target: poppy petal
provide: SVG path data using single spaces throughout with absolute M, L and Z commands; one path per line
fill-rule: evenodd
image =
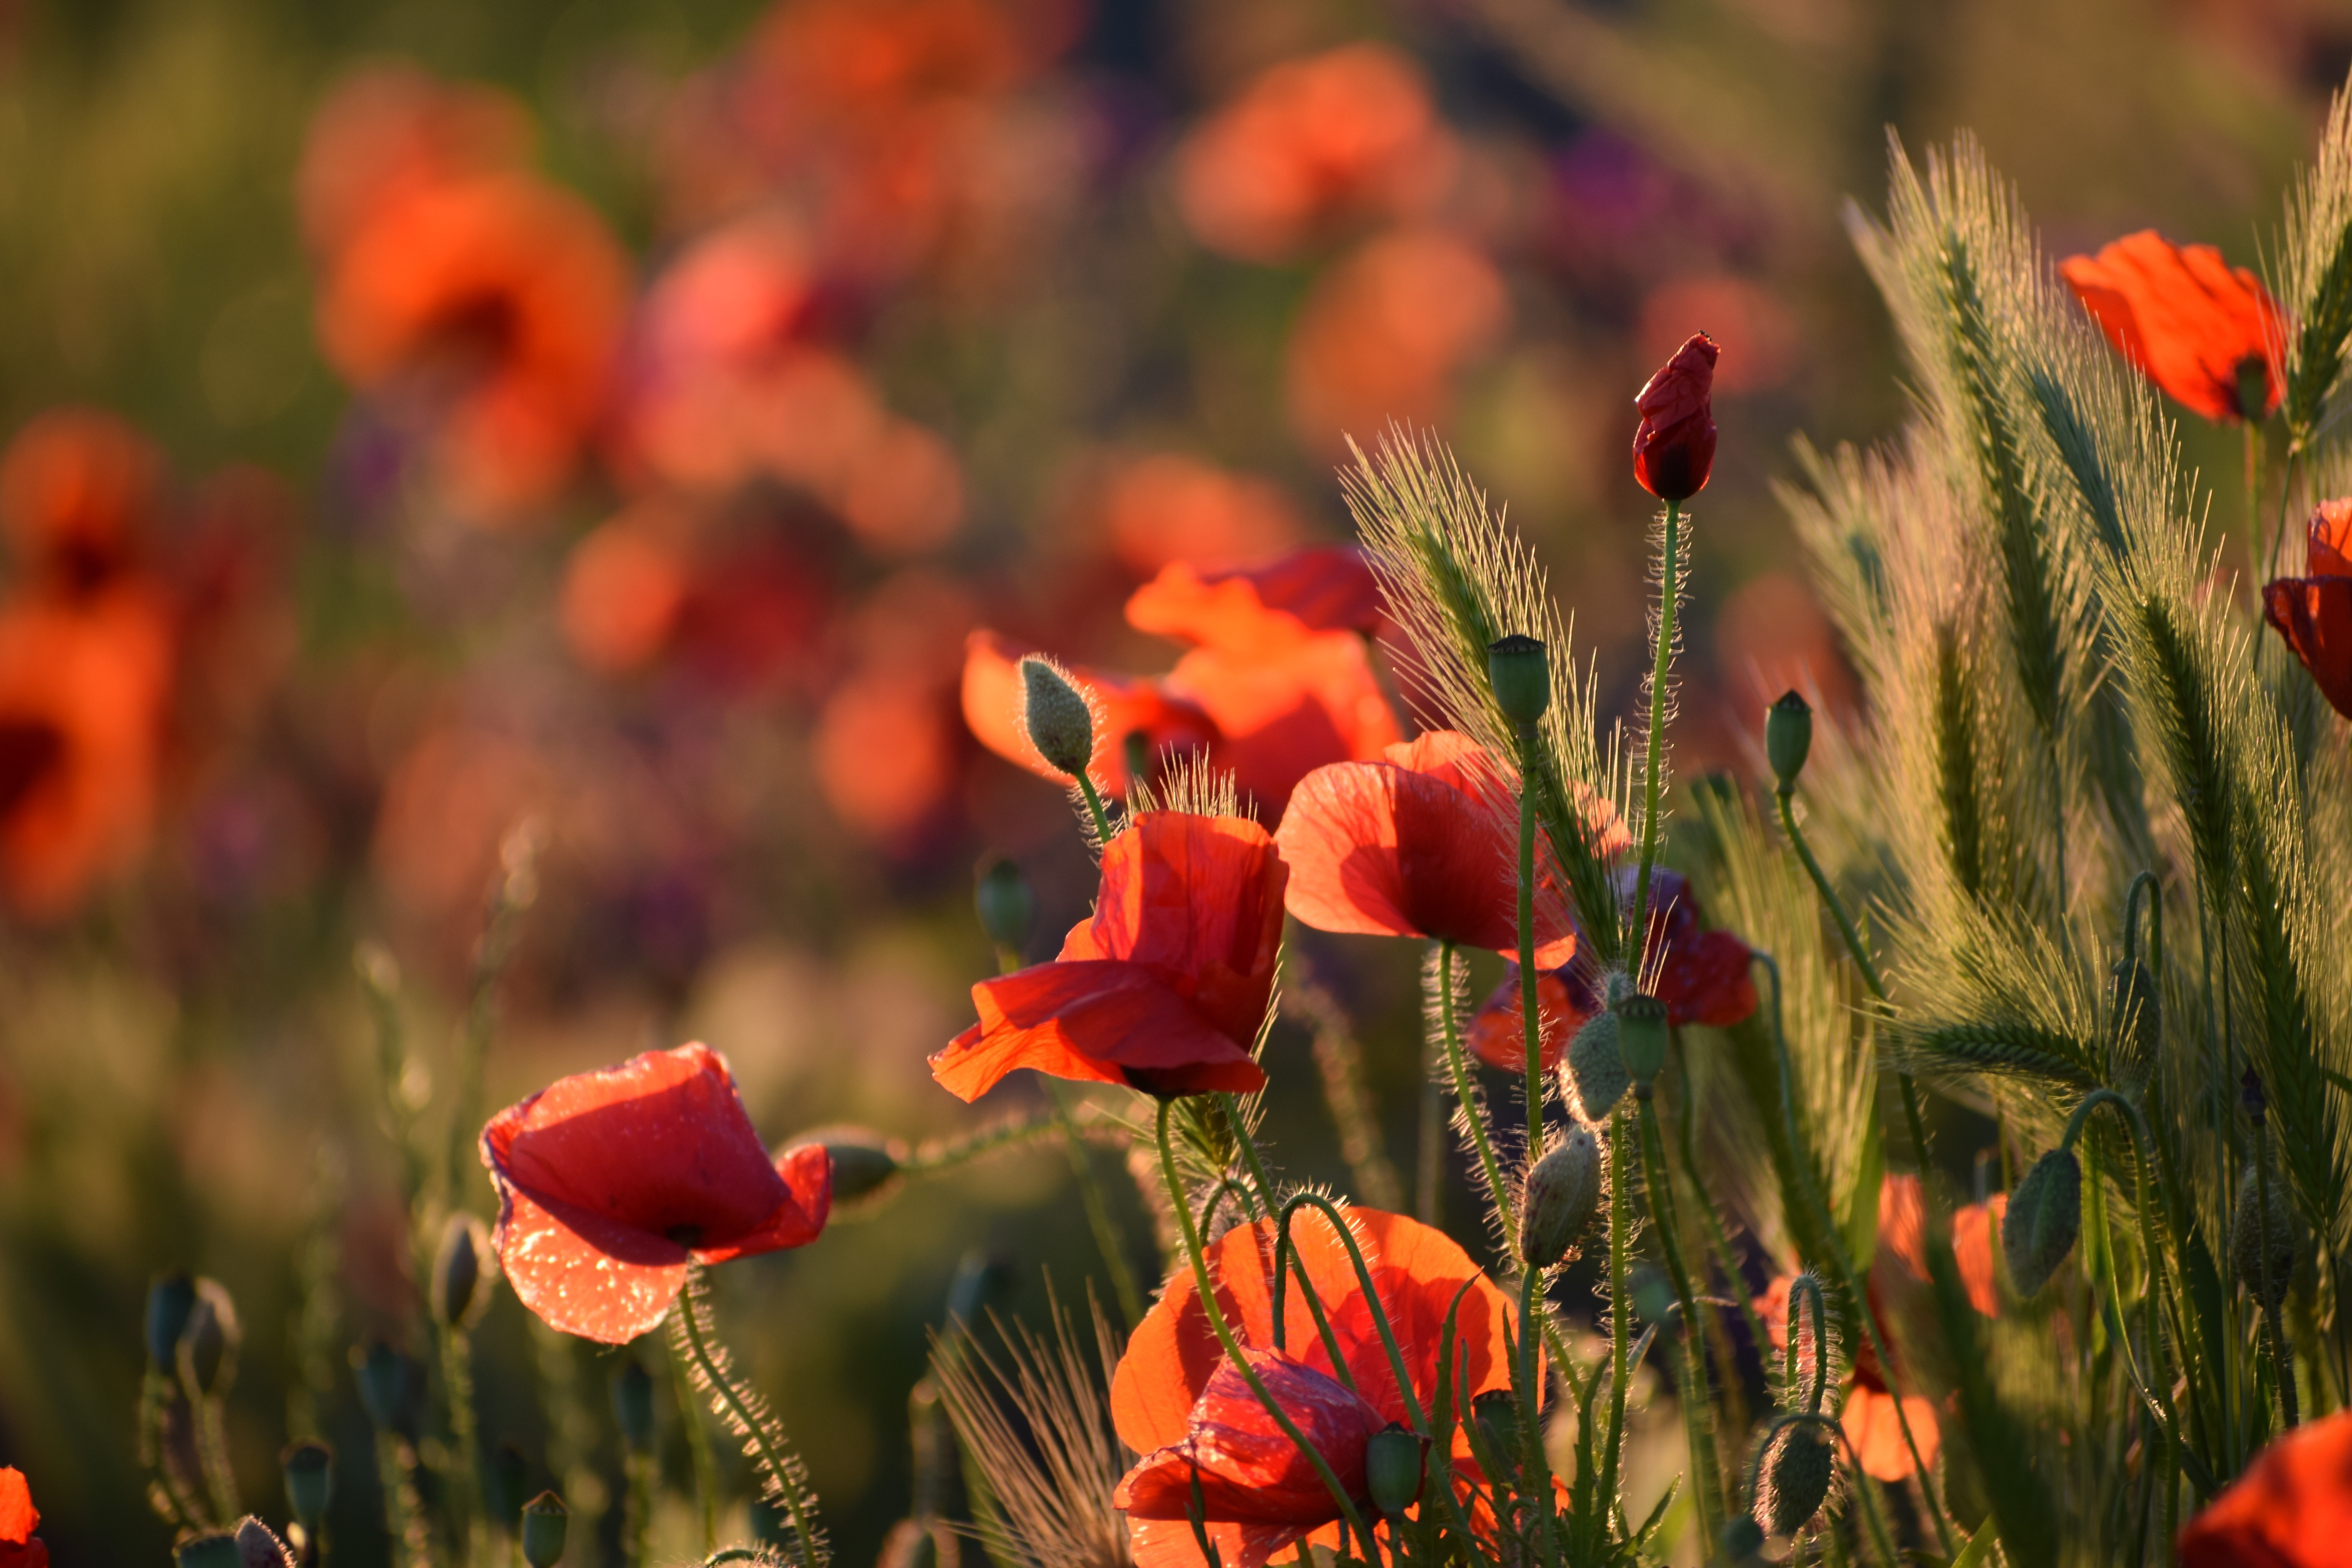
M 38 1523 L 40 1515 L 32 1503 L 28 1483 L 21 1471 L 14 1467 L 0 1467 L 0 1543 L 24 1544 Z
M 1276 655 L 1246 654 L 1203 647 L 1187 653 L 1165 679 L 1169 693 L 1197 705 L 1224 739 L 1215 755 L 1267 812 L 1278 815 L 1300 778 L 1327 763 L 1376 758 L 1402 737 L 1387 698 L 1379 685 L 1360 636 L 1343 632 L 1309 635 Z
M 2301 1426 L 2273 1441 L 2257 1456 L 2249 1468 L 2184 1527 L 2178 1542 L 2180 1568 L 2337 1568 L 2352 1560 L 2352 1412 L 2340 1412 Z
M 2264 615 L 2305 667 L 2324 697 L 2340 713 L 2352 718 L 2352 577 L 2324 576 L 2274 581 L 2264 585 L 2263 594 Z
M 982 1020 L 929 1059 L 934 1078 L 967 1102 L 975 1100 L 1012 1071 L 1026 1066 L 1067 1079 L 1155 1087 L 1168 1092 L 1253 1091 L 1264 1086 L 1264 1074 L 1249 1054 L 1146 966 L 1113 960 L 1081 960 L 1043 963 L 971 988 Z
M 1571 964 L 1538 975 L 1538 1006 L 1543 1025 L 1542 1068 L 1549 1071 L 1583 1024 L 1602 1008 L 1602 1002 L 1589 978 L 1578 965 Z M 1465 1038 L 1469 1048 L 1488 1066 L 1515 1072 L 1524 1069 L 1525 1038 L 1518 966 L 1514 963 L 1469 1023 Z
M 542 1202 L 522 1188 L 503 1182 L 496 1242 L 502 1269 L 520 1300 L 549 1325 L 563 1332 L 607 1343 L 625 1343 L 657 1325 L 684 1285 L 689 1259 L 687 1248 L 664 1237 L 601 1218 L 591 1211 L 559 1202 Z
M 1308 1533 L 1294 1526 L 1211 1520 L 1202 1526 L 1225 1568 L 1264 1568 L 1273 1558 Z M 1136 1568 L 1208 1568 L 1190 1522 L 1185 1519 L 1147 1519 L 1129 1516 L 1129 1548 Z
M 1235 1044 L 1254 1043 L 1269 1006 L 1280 942 L 1286 868 L 1265 829 L 1244 818 L 1158 812 L 1144 814 L 1116 837 L 1104 854 L 1102 887 L 1087 940 L 1097 952 L 1151 969 Z
M 822 1144 L 803 1144 L 786 1150 L 773 1163 L 786 1190 L 785 1198 L 758 1228 L 719 1246 L 695 1248 L 698 1260 L 712 1264 L 741 1257 L 808 1245 L 823 1232 L 829 1215 L 832 1194 L 832 1161 Z
M 1899 1482 L 1915 1473 L 1911 1447 L 1903 1436 L 1902 1422 L 1906 1417 L 1921 1459 L 1932 1468 L 1941 1444 L 1934 1403 L 1921 1396 L 1906 1396 L 1902 1403 L 1902 1416 L 1898 1418 L 1894 1394 L 1856 1383 L 1850 1391 L 1839 1421 L 1866 1475 L 1887 1483 Z
M 2306 538 L 2306 575 L 2311 577 L 2336 576 L 2352 577 L 2352 497 L 2321 501 L 2308 521 Z
M 1113 1504 L 1136 1518 L 1184 1519 L 1191 1509 L 1193 1479 L 1198 1477 L 1206 1515 L 1218 1520 L 1291 1525 L 1303 1531 L 1339 1517 L 1336 1504 L 1309 1458 L 1293 1442 L 1228 1360 L 1217 1365 L 1188 1416 L 1185 1439 L 1146 1455 L 1118 1485 Z M 1360 1495 L 1366 1442 L 1387 1423 L 1376 1410 L 1333 1378 L 1282 1352 L 1252 1349 L 1244 1354 L 1266 1391 L 1352 1496 Z
M 1301 550 L 1257 568 L 1203 572 L 1189 563 L 1172 563 L 1130 597 L 1126 611 L 1129 624 L 1143 631 L 1233 653 L 1258 654 L 1280 651 L 1315 632 L 1372 632 L 1380 623 L 1380 585 L 1360 551 L 1347 546 Z
M 2069 257 L 2059 266 L 2063 277 L 2116 350 L 2174 398 L 2209 420 L 2236 420 L 2246 416 L 2239 407 L 2238 368 L 2251 359 L 2265 366 L 2265 416 L 2277 405 L 2281 384 L 2274 355 L 2284 331 L 2276 307 L 2251 270 L 2230 268 L 2213 246 L 2175 246 L 2149 229 L 2114 241 L 2094 256 Z

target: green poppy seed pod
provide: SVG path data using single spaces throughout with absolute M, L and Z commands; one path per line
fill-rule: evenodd
M 294 1517 L 314 1537 L 324 1521 L 333 1497 L 333 1457 L 331 1448 L 320 1442 L 304 1442 L 287 1448 L 280 1458 L 286 1497 Z
M 520 1544 L 525 1562 L 532 1568 L 553 1568 L 562 1558 L 568 1529 L 568 1510 L 560 1496 L 551 1490 L 543 1492 L 525 1505 L 521 1512 Z
M 2150 970 L 2144 962 L 2136 957 L 2116 962 L 2111 970 L 2111 1005 L 2113 1049 L 2126 1079 L 2144 1079 L 2158 1058 L 2161 1020 L 2157 991 Z
M 1622 999 L 1614 1007 L 1619 1022 L 1619 1046 L 1624 1069 L 1639 1092 L 1645 1091 L 1664 1065 L 1668 1041 L 1669 1016 L 1665 1004 L 1654 997 L 1634 992 Z
M 2234 1278 L 2265 1310 L 2274 1310 L 2284 1302 L 2298 1259 L 2294 1215 L 2285 1194 L 2284 1175 L 2273 1174 L 2268 1184 L 2267 1224 L 2257 1224 L 2257 1215 L 2264 1213 L 2257 1172 L 2250 1165 L 2242 1175 L 2231 1225 L 2231 1258 Z
M 1786 1426 L 1773 1438 L 1773 1448 L 1765 1461 L 1762 1491 L 1757 1501 L 1756 1521 L 1772 1536 L 1791 1536 L 1819 1512 L 1827 1497 L 1834 1471 L 1834 1450 L 1829 1439 L 1809 1425 Z
M 469 1328 L 487 1312 L 497 1274 L 497 1262 L 487 1226 L 474 1215 L 461 1211 L 451 1215 L 445 1225 L 432 1275 L 431 1307 L 436 1321 L 445 1327 Z
M 1528 1268 L 1544 1268 L 1573 1258 L 1598 1205 L 1601 1187 L 1600 1143 L 1591 1127 L 1580 1123 L 1572 1124 L 1527 1174 L 1521 1192 L 1519 1246 L 1522 1259 Z
M 625 1361 L 612 1377 L 610 1390 L 615 1422 L 626 1447 L 633 1452 L 645 1453 L 652 1450 L 655 1436 L 655 1416 L 652 1377 L 641 1363 L 634 1359 Z
M 1804 698 L 1792 688 L 1768 709 L 1765 723 L 1765 740 L 1768 761 L 1781 791 L 1792 790 L 1808 760 L 1812 738 L 1812 710 Z
M 1472 1402 L 1471 1419 L 1478 1430 L 1479 1440 L 1488 1453 L 1498 1460 L 1510 1461 L 1519 1454 L 1521 1446 L 1519 1415 L 1514 1395 L 1507 1390 L 1495 1390 L 1476 1396 Z
M 847 1204 L 874 1194 L 889 1185 L 900 1174 L 900 1151 L 879 1134 L 860 1127 L 830 1128 L 805 1137 L 802 1142 L 817 1142 L 824 1148 L 832 1168 L 832 1197 L 836 1204 Z
M 1364 1456 L 1370 1498 L 1381 1514 L 1395 1521 L 1421 1495 L 1425 1467 L 1423 1440 L 1400 1424 L 1393 1423 L 1370 1438 Z
M 193 1279 L 182 1272 L 158 1278 L 152 1285 L 147 1303 L 146 1339 L 151 1368 L 166 1373 L 176 1370 L 178 1347 L 196 1303 L 196 1287 Z
M 175 1562 L 179 1568 L 243 1568 L 244 1560 L 236 1539 L 233 1534 L 216 1531 L 191 1537 L 179 1542 L 175 1548 Z
M 992 855 L 982 866 L 975 885 L 975 909 L 983 930 L 993 946 L 1017 953 L 1023 949 L 1034 926 L 1034 902 L 1030 884 L 1018 864 L 1007 858 Z
M 239 1521 L 233 1539 L 242 1568 L 297 1568 L 297 1560 L 286 1542 L 257 1517 L 248 1515 Z
M 1632 1082 L 1621 1050 L 1619 1017 L 1613 1010 L 1602 1010 L 1586 1020 L 1571 1041 L 1563 1073 L 1585 1120 L 1598 1121 L 1607 1117 Z
M 2031 1168 L 2010 1195 L 2001 1235 L 2003 1251 L 2013 1284 L 2021 1297 L 2031 1298 L 2040 1291 L 2072 1249 L 2079 1233 L 2081 1217 L 2081 1166 L 2073 1151 L 2062 1148 L 2046 1152 Z
M 373 1424 L 380 1430 L 404 1431 L 409 1425 L 417 1382 L 416 1368 L 411 1359 L 380 1340 L 354 1357 L 357 1386 L 364 1407 Z
M 1543 642 L 1527 635 L 1512 634 L 1489 644 L 1487 651 L 1490 679 L 1498 708 L 1507 721 L 1522 729 L 1538 723 L 1548 710 L 1551 697 L 1547 647 Z
M 1062 671 L 1045 658 L 1034 655 L 1024 658 L 1018 666 L 1024 684 L 1024 723 L 1028 736 L 1045 761 L 1061 773 L 1076 777 L 1087 770 L 1093 753 L 1093 714 L 1087 700 Z
M 1722 1558 L 1731 1564 L 1743 1564 L 1759 1558 L 1766 1539 L 1764 1531 L 1754 1519 L 1743 1515 L 1728 1521 L 1718 1534 Z
M 186 1321 L 178 1348 L 182 1375 L 194 1394 L 203 1397 L 224 1390 L 234 1381 L 236 1353 L 241 1342 L 241 1331 L 233 1300 L 224 1286 L 207 1278 L 195 1280 L 195 1302 Z

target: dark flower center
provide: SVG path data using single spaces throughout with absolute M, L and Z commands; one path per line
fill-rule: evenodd
M 6 817 L 47 777 L 61 764 L 67 749 L 63 731 L 47 721 L 21 719 L 0 720 L 0 817 Z

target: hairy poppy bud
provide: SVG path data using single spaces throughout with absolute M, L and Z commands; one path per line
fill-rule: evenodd
M 526 1504 L 521 1513 L 520 1543 L 524 1560 L 533 1568 L 553 1568 L 562 1558 L 568 1528 L 568 1510 L 558 1493 L 544 1491 Z
M 1711 382 L 1719 350 L 1704 332 L 1689 338 L 1640 391 L 1635 403 L 1642 418 L 1632 447 L 1635 476 L 1643 488 L 1662 500 L 1682 501 L 1697 493 L 1707 483 L 1718 436 L 1711 413 Z
M 1547 647 L 1541 641 L 1532 637 L 1513 633 L 1488 645 L 1488 670 L 1497 705 L 1507 721 L 1522 729 L 1540 721 L 1549 706 L 1551 697 Z
M 182 1272 L 158 1278 L 152 1285 L 147 1303 L 146 1337 L 151 1366 L 159 1373 L 176 1370 L 178 1345 L 196 1304 L 196 1288 L 194 1279 Z
M 1664 1064 L 1668 1040 L 1669 1016 L 1665 1005 L 1657 998 L 1635 992 L 1625 996 L 1613 1007 L 1619 1021 L 1619 1046 L 1624 1069 L 1633 1080 L 1638 1093 L 1645 1092 Z
M 175 1561 L 179 1568 L 243 1568 L 244 1560 L 236 1536 L 217 1531 L 192 1537 L 178 1543 L 175 1549 Z
M 1754 1519 L 1743 1515 L 1728 1521 L 1720 1531 L 1719 1544 L 1723 1557 L 1731 1563 L 1740 1564 L 1758 1558 L 1765 1543 L 1765 1532 Z
M 1604 1009 L 1586 1020 L 1571 1041 L 1564 1070 L 1572 1084 L 1575 1100 L 1586 1120 L 1597 1121 L 1607 1116 L 1631 1084 L 1621 1048 L 1619 1019 L 1615 1011 Z
M 975 885 L 975 905 L 980 922 L 992 945 L 1017 955 L 1025 944 L 1034 921 L 1034 904 L 1029 882 L 1017 863 L 1005 857 L 991 857 L 982 867 Z
M 1093 752 L 1093 714 L 1087 700 L 1060 669 L 1045 658 L 1034 655 L 1024 658 L 1018 665 L 1024 687 L 1024 724 L 1030 740 L 1045 762 L 1060 772 L 1076 777 L 1087 769 Z
M 1528 1267 L 1540 1269 L 1572 1258 L 1598 1205 L 1601 1191 L 1599 1142 L 1590 1126 L 1574 1123 L 1528 1173 L 1521 1191 L 1519 1244 L 1521 1258 Z
M 1792 790 L 1808 760 L 1812 738 L 1812 710 L 1804 698 L 1792 688 L 1768 709 L 1765 725 L 1765 740 L 1768 760 L 1781 792 Z
M 837 1205 L 873 1195 L 889 1186 L 898 1176 L 905 1153 L 904 1147 L 868 1129 L 853 1126 L 826 1127 L 805 1134 L 795 1142 L 795 1147 L 814 1144 L 824 1147 L 831 1165 L 831 1194 Z
M 2161 1019 L 2158 1000 L 2151 972 L 2144 962 L 2136 957 L 2118 961 L 2111 969 L 2111 1004 L 2114 1051 L 2126 1079 L 2144 1079 L 2158 1059 Z
M 289 1509 L 306 1531 L 315 1536 L 321 1525 L 332 1499 L 333 1479 L 333 1457 L 331 1449 L 320 1442 L 307 1442 L 289 1447 L 280 1458 L 283 1480 Z
M 638 1360 L 625 1360 L 611 1379 L 611 1397 L 616 1425 L 626 1447 L 635 1453 L 645 1453 L 652 1450 L 655 1435 L 655 1417 L 652 1377 Z
M 2297 1260 L 2294 1216 L 2284 1190 L 2284 1179 L 2275 1175 L 2268 1182 L 2268 1205 L 2263 1205 L 2259 1173 L 2251 1165 L 2242 1173 L 2231 1233 L 2231 1259 L 2234 1278 L 2265 1310 L 2275 1310 L 2284 1300 Z
M 257 1517 L 248 1515 L 239 1521 L 233 1539 L 242 1568 L 296 1568 L 296 1559 L 285 1542 Z
M 1393 1423 L 1370 1438 L 1364 1455 L 1369 1494 L 1376 1508 L 1393 1521 L 1421 1496 L 1424 1468 L 1424 1447 L 1423 1439 L 1401 1425 Z
M 2074 1246 L 2081 1224 L 2081 1166 L 2073 1151 L 2062 1148 L 2046 1152 L 2032 1166 L 2011 1194 L 2002 1225 L 2002 1247 L 2012 1281 L 2021 1297 L 2031 1298 L 2039 1292 Z
M 179 1342 L 179 1366 L 193 1396 L 204 1396 L 221 1391 L 234 1380 L 236 1352 L 241 1343 L 241 1331 L 233 1300 L 224 1286 L 208 1278 L 195 1280 L 195 1300 Z
M 1834 1451 L 1830 1441 L 1809 1424 L 1789 1426 L 1777 1434 L 1763 1468 L 1763 1485 L 1756 1503 L 1756 1521 L 1772 1536 L 1788 1536 L 1795 1533 L 1822 1508 L 1834 1473 Z
M 478 1218 L 463 1211 L 452 1214 L 446 1224 L 432 1274 L 431 1306 L 436 1321 L 445 1327 L 468 1328 L 487 1312 L 498 1266 L 487 1228 Z
M 354 1357 L 357 1384 L 362 1404 L 373 1424 L 381 1430 L 406 1431 L 412 1417 L 420 1373 L 415 1363 L 383 1342 L 376 1341 Z

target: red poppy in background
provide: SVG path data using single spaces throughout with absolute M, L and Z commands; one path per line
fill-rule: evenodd
M 1217 739 L 1216 726 L 1197 706 L 1171 695 L 1159 679 L 1118 677 L 1076 666 L 1066 671 L 1096 709 L 1095 752 L 1088 772 L 1099 789 L 1123 799 L 1129 784 L 1124 751 L 1129 735 L 1142 734 L 1151 755 L 1206 748 Z M 961 689 L 962 711 L 972 734 L 992 751 L 1043 777 L 1060 782 L 1066 777 L 1040 756 L 1022 724 L 1023 689 L 1018 668 L 1020 659 L 1034 649 L 982 628 L 969 635 Z
M 1099 511 L 1099 526 L 1123 565 L 1147 577 L 1178 562 L 1214 563 L 1262 558 L 1297 543 L 1307 530 L 1294 503 L 1277 485 L 1254 476 L 1231 472 L 1180 453 L 1158 452 L 1119 460 L 1102 480 L 1093 510 Z
M 2352 1563 L 2352 1412 L 2338 1412 L 2282 1435 L 2261 1451 L 2248 1469 L 2183 1527 L 2177 1545 L 2180 1568 L 2346 1568 Z
M 1157 812 L 1141 814 L 1107 847 L 1095 913 L 1070 931 L 1056 960 L 971 987 L 980 1020 L 929 1059 L 935 1079 L 964 1100 L 974 1100 L 1015 1068 L 1029 1068 L 1067 1079 L 1126 1084 L 1159 1095 L 1258 1089 L 1265 1078 L 1251 1054 L 1270 1003 L 1279 951 L 1286 870 L 1266 831 L 1245 818 Z
M 45 1544 L 31 1536 L 41 1517 L 32 1502 L 26 1477 L 15 1467 L 0 1467 L 0 1568 L 47 1568 L 48 1557 Z
M 26 584 L 37 594 L 75 599 L 98 591 L 131 569 L 142 555 L 156 510 L 163 463 L 149 440 L 118 416 L 94 408 L 62 407 L 42 414 L 22 427 L 0 457 L 0 523 Z
M 1457 732 L 1440 730 L 1388 748 L 1382 760 L 1329 764 L 1307 775 L 1294 792 L 1276 837 L 1291 872 L 1286 904 L 1301 923 L 1323 931 L 1434 939 L 1509 953 L 1517 950 L 1517 811 L 1511 781 L 1475 742 Z M 1537 960 L 1547 970 L 1565 965 L 1576 952 L 1576 932 L 1564 902 L 1547 882 L 1536 899 Z
M 1212 752 L 1216 766 L 1232 769 L 1237 782 L 1268 816 L 1279 817 L 1298 782 L 1318 767 L 1335 761 L 1375 758 L 1403 738 L 1392 710 L 1372 668 L 1364 637 L 1349 631 L 1307 635 L 1278 652 L 1236 651 L 1208 646 L 1185 653 L 1163 681 L 1167 696 L 1187 701 L 1208 717 L 1219 738 Z
M 2326 699 L 2339 713 L 2352 719 L 2352 498 L 2322 501 L 2307 522 L 2305 577 L 2275 579 L 2262 589 L 2264 616 L 2303 663 Z
M 571 1076 L 498 1113 L 481 1133 L 481 1155 L 501 1198 L 496 1241 L 503 1268 L 521 1302 L 557 1330 L 608 1343 L 625 1343 L 658 1323 L 683 1286 L 690 1262 L 711 1263 L 808 1244 L 824 1230 L 831 1204 L 831 1165 L 821 1144 L 792 1148 L 772 1162 L 746 1114 L 724 1059 L 698 1043 L 646 1053 L 614 1068 Z
M 1320 632 L 1351 631 L 1370 636 L 1379 629 L 1381 613 L 1380 584 L 1361 552 L 1351 546 L 1300 549 L 1259 567 L 1204 571 L 1189 561 L 1173 562 L 1129 597 L 1125 613 L 1130 625 L 1149 633 L 1235 653 L 1280 652 Z
M 1581 1026 L 1605 1005 L 1585 967 L 1571 962 L 1549 972 L 1538 973 L 1537 1003 L 1543 1026 L 1541 1067 L 1549 1071 Z M 1518 967 L 1516 963 L 1507 965 L 1503 978 L 1472 1018 L 1465 1033 L 1465 1043 L 1478 1058 L 1491 1067 L 1516 1072 L 1524 1068 L 1525 1040 Z
M 1207 1531 L 1228 1568 L 1256 1568 L 1296 1540 L 1336 1545 L 1337 1510 L 1327 1490 L 1224 1360 L 1189 1273 L 1175 1275 L 1129 1341 L 1113 1378 L 1110 1406 L 1119 1440 L 1142 1457 L 1121 1483 L 1116 1501 L 1127 1512 L 1137 1568 L 1200 1568 L 1202 1559 L 1186 1516 L 1195 1465 L 1207 1504 Z M 1406 1405 L 1345 1247 L 1321 1215 L 1302 1214 L 1291 1233 L 1358 1393 L 1340 1386 L 1301 1289 L 1286 1299 L 1287 1355 L 1273 1352 L 1272 1221 L 1234 1228 L 1208 1250 L 1221 1311 L 1276 1394 L 1359 1501 L 1365 1498 L 1362 1444 L 1372 1431 L 1406 1417 Z M 1457 1318 L 1457 1400 L 1511 1386 L 1507 1339 L 1514 1313 L 1508 1301 L 1449 1237 L 1403 1215 L 1356 1207 L 1348 1215 L 1423 1409 L 1434 1405 L 1440 1331 L 1455 1294 L 1469 1284 Z M 1462 1476 L 1475 1476 L 1465 1436 L 1458 1432 L 1454 1459 Z
M 1339 451 L 1346 436 L 1377 431 L 1392 421 L 1443 426 L 1450 416 L 1455 377 L 1499 342 L 1511 316 L 1509 292 L 1493 260 L 1478 247 L 1450 233 L 1416 229 L 1380 236 L 1320 274 L 1300 310 L 1286 350 L 1286 398 L 1295 432 L 1314 451 Z
M 1715 342 L 1703 332 L 1692 335 L 1645 384 L 1635 399 L 1641 420 L 1632 447 L 1635 476 L 1643 488 L 1661 500 L 1679 502 L 1699 493 L 1708 480 L 1718 438 L 1709 402 L 1718 351 Z
M 2094 256 L 2069 257 L 2059 264 L 2062 276 L 2117 351 L 2173 398 L 2209 420 L 2234 421 L 2268 416 L 2280 401 L 2281 383 L 2276 360 L 2285 330 L 2282 314 L 2252 270 L 2229 268 L 2218 248 L 2209 245 L 2174 246 L 2149 229 L 2113 241 Z M 2242 407 L 2242 382 L 2262 377 L 2259 408 Z
M 341 81 L 311 118 L 297 177 L 297 199 L 305 237 L 317 253 L 330 256 L 387 202 L 413 188 L 520 165 L 530 149 L 531 129 L 527 110 L 508 94 L 486 86 L 444 82 L 412 66 L 394 65 L 362 69 Z

